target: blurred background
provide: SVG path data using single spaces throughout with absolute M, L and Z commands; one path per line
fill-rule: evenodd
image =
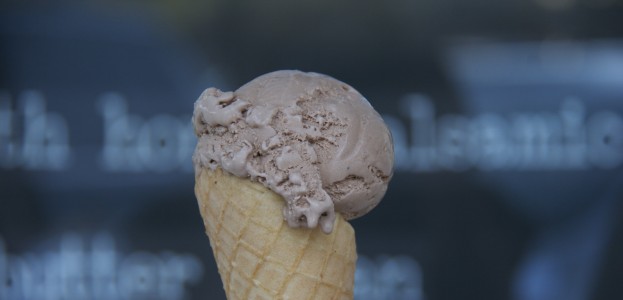
M 191 157 L 196 142 L 190 122 L 194 101 L 207 86 L 230 91 L 262 74 L 279 69 L 297 69 L 328 74 L 357 88 L 385 118 L 393 133 L 396 155 L 395 175 L 386 196 L 377 209 L 352 223 L 357 232 L 359 257 L 355 291 L 355 299 L 486 299 L 543 300 L 623 299 L 623 103 L 623 0 L 551 0 L 287 1 L 167 1 L 4 1 L 0 2 L 0 299 L 224 299 L 224 293 L 196 205 Z

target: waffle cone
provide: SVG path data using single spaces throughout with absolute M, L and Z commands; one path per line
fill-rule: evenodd
M 332 233 L 327 235 L 319 229 L 289 228 L 282 216 L 283 198 L 260 184 L 246 179 L 236 177 L 218 170 L 202 169 L 196 176 L 195 191 L 201 213 L 227 297 L 231 299 L 353 299 L 355 264 L 357 259 L 354 233 L 353 228 L 338 213 Z

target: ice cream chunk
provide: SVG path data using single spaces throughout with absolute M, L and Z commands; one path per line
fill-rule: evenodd
M 197 171 L 206 167 L 214 170 L 219 167 L 232 174 L 259 182 L 284 198 L 283 216 L 290 227 L 304 227 L 313 228 L 319 225 L 325 233 L 331 233 L 335 218 L 335 212 L 339 212 L 347 219 L 353 219 L 367 213 L 378 204 L 384 195 L 393 173 L 393 147 L 390 132 L 380 116 L 363 96 L 350 86 L 326 75 L 296 71 L 276 71 L 259 77 L 244 85 L 234 92 L 223 92 L 215 88 L 207 88 L 195 103 L 193 121 L 195 132 L 199 139 L 193 159 Z

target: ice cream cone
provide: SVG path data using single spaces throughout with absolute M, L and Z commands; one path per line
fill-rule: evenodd
M 338 213 L 333 230 L 330 234 L 324 234 L 320 228 L 290 228 L 283 219 L 282 209 L 284 205 L 283 198 L 259 183 L 234 176 L 220 170 L 212 171 L 206 167 L 197 172 L 195 190 L 200 210 L 222 281 L 228 299 L 353 299 L 355 265 L 357 259 L 354 230 Z

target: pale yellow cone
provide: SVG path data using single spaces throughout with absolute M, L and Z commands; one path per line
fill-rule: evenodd
M 201 213 L 228 300 L 241 299 L 353 299 L 355 265 L 357 260 L 354 231 L 350 224 L 337 214 L 333 232 L 327 235 L 318 228 L 314 229 L 290 228 L 283 219 L 282 212 L 284 201 L 282 197 L 258 183 L 233 176 L 219 170 L 213 171 L 204 168 L 196 177 L 195 191 Z

